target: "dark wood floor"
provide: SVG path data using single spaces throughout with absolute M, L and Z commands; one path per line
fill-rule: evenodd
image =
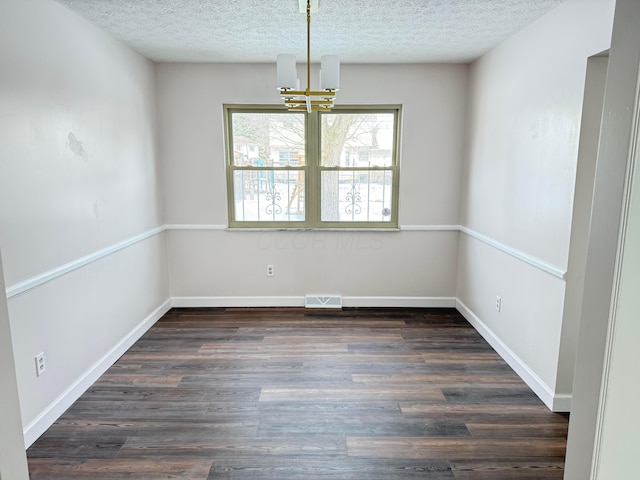
M 455 310 L 350 310 L 321 312 L 298 309 L 174 309 L 159 321 L 28 450 L 31 479 L 276 479 L 280 480 L 351 479 L 562 479 L 568 419 L 550 412 L 477 333 Z

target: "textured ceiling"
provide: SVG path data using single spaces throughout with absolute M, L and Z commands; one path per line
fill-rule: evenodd
M 391 63 L 468 62 L 480 56 L 505 39 L 559 4 L 564 0 L 319 0 L 319 13 L 312 15 L 311 28 L 312 61 L 318 61 L 320 54 L 338 54 L 344 63 Z M 72 10 L 150 59 L 160 62 L 274 62 L 277 53 L 294 53 L 302 62 L 306 57 L 306 17 L 298 11 L 298 0 L 57 0 Z

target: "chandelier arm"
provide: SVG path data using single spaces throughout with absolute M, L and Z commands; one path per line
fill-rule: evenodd
M 307 112 L 310 113 L 312 112 L 311 102 L 310 96 L 309 96 L 311 88 L 310 81 L 310 35 L 311 15 L 310 0 L 307 0 L 307 81 L 306 98 L 306 102 Z
M 311 15 L 310 0 L 307 0 L 307 95 L 311 89 L 310 82 L 310 35 Z

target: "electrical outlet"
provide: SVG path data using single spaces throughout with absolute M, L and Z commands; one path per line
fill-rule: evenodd
M 275 273 L 274 265 L 267 265 L 266 268 L 266 276 L 268 277 L 272 277 L 276 274 Z
M 46 366 L 44 354 L 43 351 L 35 356 L 36 370 L 36 375 L 39 376 L 43 374 L 46 370 Z
M 496 311 L 500 312 L 501 311 L 501 307 L 502 299 L 500 296 L 496 296 L 495 305 L 495 307 Z

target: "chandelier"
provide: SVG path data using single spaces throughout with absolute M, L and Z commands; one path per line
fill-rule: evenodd
M 277 59 L 277 86 L 285 105 L 292 111 L 305 111 L 309 113 L 313 111 L 329 111 L 333 106 L 334 99 L 339 86 L 340 61 L 338 55 L 325 55 L 321 57 L 320 82 L 320 91 L 311 91 L 310 68 L 310 35 L 311 13 L 317 13 L 318 0 L 299 0 L 300 10 L 303 14 L 306 3 L 307 26 L 307 90 L 300 90 L 300 83 L 297 77 L 296 62 L 295 56 L 290 54 L 278 54 Z

